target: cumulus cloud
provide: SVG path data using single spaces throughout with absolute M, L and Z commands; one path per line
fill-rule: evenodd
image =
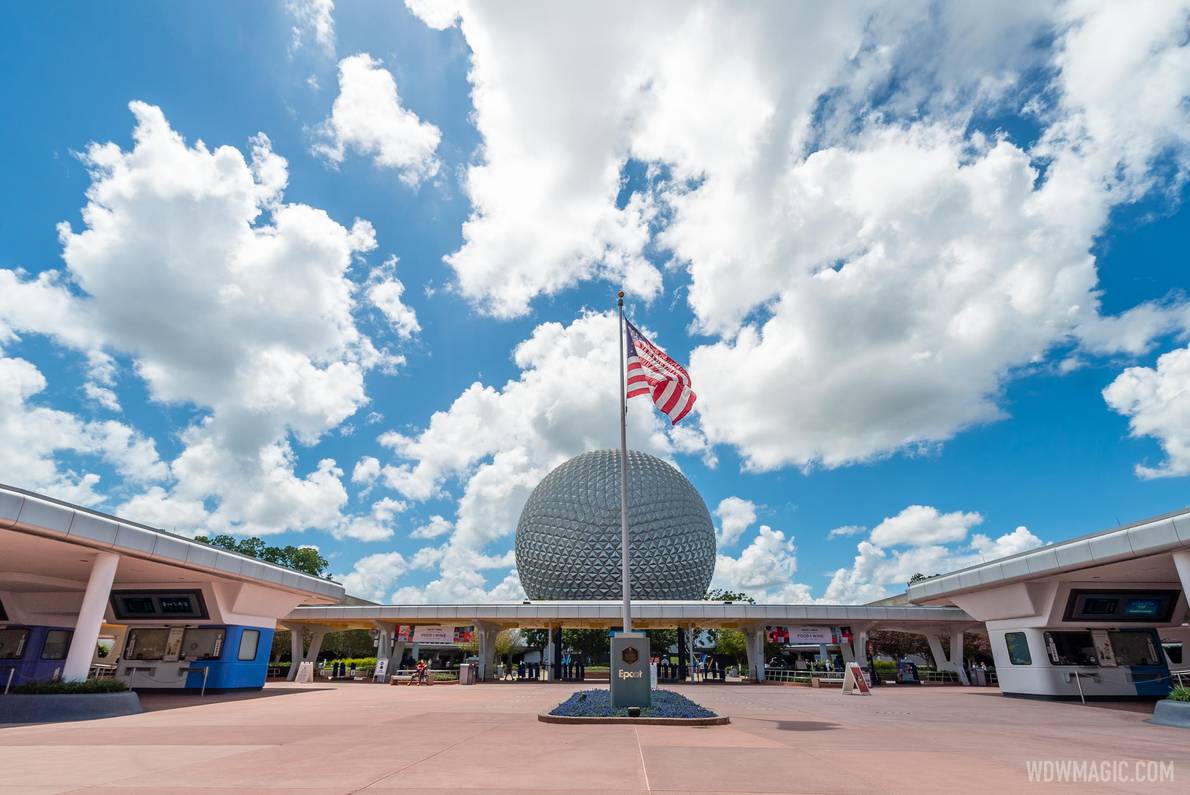
M 348 149 L 372 158 L 376 166 L 396 170 L 402 182 L 414 186 L 435 174 L 440 166 L 435 152 L 442 136 L 438 128 L 419 119 L 417 115 L 402 106 L 394 78 L 379 61 L 365 53 L 344 58 L 339 64 L 339 93 L 333 104 L 331 116 L 321 125 L 317 133 L 320 139 L 313 147 L 313 152 L 334 164 L 341 163 Z
M 410 2 L 409 7 L 435 29 L 458 23 L 471 49 L 474 119 L 484 145 L 465 176 L 473 208 L 459 249 L 447 257 L 463 295 L 498 317 L 524 314 L 534 296 L 552 294 L 584 280 L 609 278 L 648 299 L 661 283 L 642 253 L 652 245 L 689 274 L 688 298 L 697 329 L 719 337 L 691 354 L 706 439 L 738 448 L 749 468 L 840 466 L 940 444 L 967 427 L 1000 419 L 1003 385 L 1059 347 L 1082 341 L 1090 352 L 1138 351 L 1187 322 L 1182 301 L 1102 319 L 1092 247 L 1114 206 L 1181 182 L 1187 166 L 1187 3 L 1153 3 L 1142 12 L 1117 4 L 900 4 L 714 6 L 660 3 L 569 7 L 566 14 L 544 14 L 536 7 Z M 980 129 L 979 118 L 999 114 L 1023 116 L 1043 129 L 1036 141 Z
M 350 572 L 336 577 L 343 585 L 348 594 L 372 601 L 383 602 L 401 577 L 410 569 L 404 556 L 397 552 L 370 554 L 358 560 Z
M 720 548 L 730 546 L 736 542 L 741 536 L 756 520 L 756 507 L 753 502 L 737 497 L 732 496 L 721 500 L 714 512 L 720 521 L 717 536 L 717 543 Z
M 286 10 L 294 19 L 294 24 L 291 30 L 291 52 L 301 49 L 309 40 L 326 55 L 333 57 L 335 50 L 335 31 L 333 14 L 334 6 L 333 0 L 286 0 Z
M 872 543 L 882 546 L 905 545 L 920 546 L 958 541 L 965 538 L 970 528 L 982 523 L 983 517 L 977 512 L 960 512 L 942 513 L 932 506 L 910 505 L 895 516 L 886 518 L 874 528 L 870 536 Z
M 912 505 L 877 525 L 868 538 L 859 542 L 856 555 L 850 568 L 840 568 L 834 572 L 821 601 L 828 603 L 863 603 L 883 598 L 904 587 L 914 574 L 941 574 L 1027 550 L 1040 545 L 1042 541 L 1023 526 L 996 538 L 979 533 L 966 540 L 969 529 L 983 522 L 981 515 L 973 512 L 942 513 L 932 506 Z
M 433 515 L 427 523 L 416 528 L 410 533 L 410 538 L 423 539 L 433 539 L 450 533 L 453 528 L 453 524 L 440 515 Z
M 318 208 L 284 202 L 288 165 L 262 133 L 250 139 L 248 159 L 235 147 L 186 143 L 157 107 L 133 101 L 133 147 L 127 151 L 112 143 L 92 143 L 81 156 L 92 174 L 80 229 L 59 225 L 66 272 L 41 274 L 35 281 L 13 271 L 0 271 L 0 282 L 14 289 L 15 299 L 0 289 L 0 331 L 10 336 L 21 330 L 45 334 L 88 355 L 89 382 L 108 390 L 116 372 L 109 350 L 127 356 L 155 401 L 197 407 L 199 417 L 179 433 L 184 448 L 168 466 L 168 482 L 127 498 L 118 510 L 129 517 L 184 531 L 228 531 L 260 534 L 317 527 L 351 537 L 387 538 L 383 504 L 355 518 L 342 513 L 348 499 L 340 468 L 330 458 L 299 474 L 294 443 L 312 445 L 367 403 L 363 379 L 368 369 L 400 360 L 377 347 L 355 327 L 356 286 L 347 275 L 354 259 L 376 247 L 373 229 L 365 220 L 344 227 Z M 88 426 L 95 445 L 118 457 L 121 474 L 132 481 L 164 478 L 167 468 L 135 433 L 115 423 Z M 36 379 L 23 378 L 23 395 L 31 394 Z
M 1104 399 L 1113 410 L 1127 417 L 1132 437 L 1152 437 L 1158 441 L 1165 455 L 1165 461 L 1155 466 L 1137 464 L 1136 473 L 1143 478 L 1190 475 L 1190 348 L 1181 348 L 1160 356 L 1154 367 L 1131 367 L 1122 372 L 1103 392 Z
M 47 386 L 46 378 L 35 365 L 24 359 L 6 356 L 0 350 L 0 437 L 6 441 L 0 446 L 0 480 L 25 486 L 69 501 L 92 505 L 102 502 L 103 497 L 94 491 L 102 476 L 87 469 L 88 463 L 105 462 L 131 483 L 147 483 L 165 478 L 169 468 L 159 457 L 154 442 L 127 425 L 114 421 L 85 421 L 70 413 L 37 405 L 34 400 Z M 78 463 L 82 468 L 60 465 L 58 457 L 64 453 L 84 457 Z
M 782 531 L 761 525 L 751 543 L 735 558 L 722 554 L 716 555 L 716 564 L 710 587 L 745 593 L 759 603 L 783 603 L 804 604 L 813 602 L 809 586 L 793 582 L 797 569 L 796 548 L 793 537 L 787 539 Z

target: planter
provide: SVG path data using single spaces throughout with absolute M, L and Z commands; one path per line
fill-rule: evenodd
M 635 717 L 581 717 L 559 716 L 543 713 L 538 715 L 538 721 L 557 724 L 634 724 L 701 727 L 706 726 L 725 725 L 730 723 L 729 717 L 723 716 L 696 718 Z
M 138 696 L 131 691 L 112 693 L 64 694 L 40 694 L 36 695 L 14 694 L 0 696 L 0 724 L 13 723 L 40 723 L 98 719 L 140 713 L 142 709 Z
M 1148 722 L 1153 724 L 1185 728 L 1190 728 L 1190 702 L 1184 702 L 1165 699 L 1157 702 L 1152 718 Z

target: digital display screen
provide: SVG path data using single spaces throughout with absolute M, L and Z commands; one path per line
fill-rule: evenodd
M 1114 598 L 1099 598 L 1089 597 L 1084 600 L 1083 611 L 1085 614 L 1096 615 L 1111 615 L 1115 613 L 1117 609 L 1119 600 Z
M 167 614 L 182 614 L 189 615 L 194 612 L 192 602 L 190 596 L 163 596 L 158 599 L 162 613 Z
M 1076 623 L 1090 622 L 1143 623 L 1165 623 L 1171 621 L 1182 592 L 1176 590 L 1142 590 L 1138 589 L 1096 590 L 1073 589 L 1070 593 L 1064 617 L 1065 621 Z
M 117 620 L 146 620 L 154 618 L 174 619 L 185 618 L 204 619 L 208 617 L 201 591 L 195 590 L 177 590 L 173 591 L 112 591 L 111 604 Z
M 1125 614 L 1132 616 L 1154 617 L 1159 614 L 1161 606 L 1161 601 L 1152 599 L 1129 599 L 1125 609 Z
M 157 612 L 152 597 L 126 597 L 122 600 L 124 611 L 129 614 L 153 615 Z

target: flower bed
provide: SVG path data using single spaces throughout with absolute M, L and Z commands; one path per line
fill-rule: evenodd
M 549 712 L 551 716 L 563 717 L 628 718 L 627 709 L 616 709 L 612 707 L 609 690 L 599 689 L 576 691 L 572 696 Z M 640 718 L 664 718 L 679 719 L 712 718 L 718 717 L 715 713 L 676 693 L 663 690 L 653 691 L 651 706 L 641 710 Z

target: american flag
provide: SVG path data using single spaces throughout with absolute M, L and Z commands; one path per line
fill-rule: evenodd
M 651 395 L 654 405 L 670 418 L 672 424 L 676 424 L 688 414 L 695 404 L 697 396 L 690 388 L 690 376 L 684 368 L 645 338 L 631 323 L 625 320 L 627 331 L 627 370 L 626 399 L 644 395 Z

